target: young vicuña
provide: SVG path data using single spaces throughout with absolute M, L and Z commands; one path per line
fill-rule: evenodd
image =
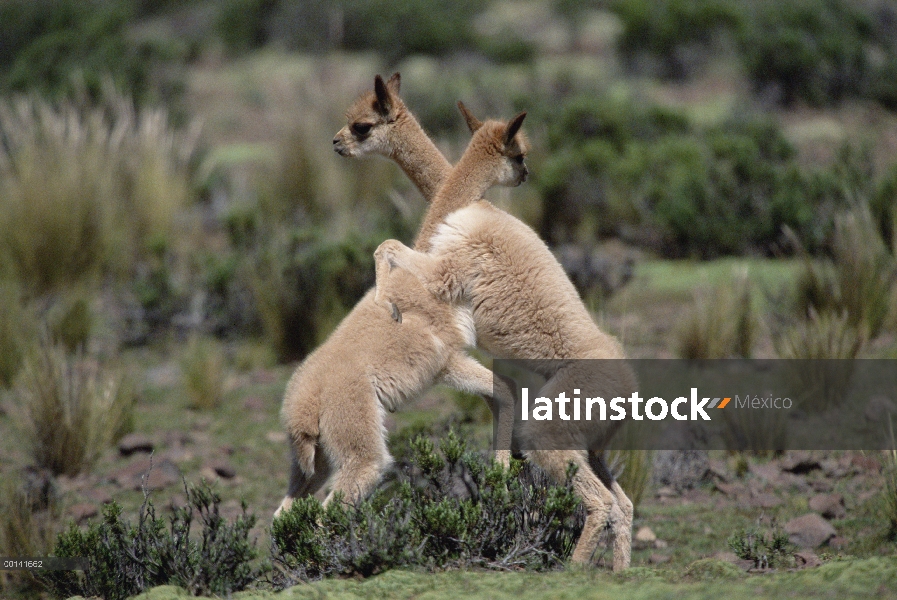
M 351 157 L 375 152 L 394 159 L 422 191 L 443 180 L 444 184 L 433 198 L 416 244 L 417 252 L 392 239 L 377 250 L 394 271 L 411 271 L 433 294 L 455 305 L 472 307 L 478 345 L 497 357 L 544 360 L 542 374 L 549 379 L 538 395 L 553 398 L 561 391 L 581 387 L 613 397 L 635 389 L 634 375 L 624 361 L 604 364 L 601 373 L 572 359 L 624 359 L 620 343 L 596 326 L 562 267 L 530 227 L 481 199 L 493 174 L 487 159 L 499 156 L 466 152 L 450 176 L 445 169 L 447 163 L 398 98 L 398 79 L 395 75 L 385 87 L 378 78 L 374 95 L 362 96 L 348 113 L 349 123 L 336 137 L 337 152 Z M 586 525 L 573 554 L 574 562 L 589 563 L 604 525 L 609 522 L 614 540 L 614 569 L 629 567 L 631 547 L 632 504 L 600 458 L 600 452 L 620 423 L 597 426 L 583 421 L 577 429 L 564 422 L 564 436 L 573 433 L 581 447 L 592 451 L 541 450 L 522 430 L 521 437 L 535 445 L 523 448 L 527 456 L 561 482 L 571 461 L 578 467 L 573 483 L 587 511 Z M 461 106 L 471 130 L 477 132 L 485 126 Z M 514 161 L 525 149 L 518 147 L 516 155 L 500 157 Z M 401 302 L 377 295 L 386 306 L 391 300 L 401 308 Z M 417 157 L 408 148 L 423 148 Z
M 410 273 L 395 272 L 387 277 L 388 266 L 380 252 L 374 255 L 379 287 L 368 293 L 322 345 L 299 366 L 287 386 L 281 415 L 290 437 L 293 453 L 289 491 L 274 516 L 289 508 L 294 498 L 318 493 L 330 479 L 334 482 L 325 504 L 341 493 L 345 501 L 357 502 L 370 492 L 391 460 L 386 446 L 382 411 L 391 410 L 437 383 L 490 397 L 494 390 L 493 412 L 506 418 L 498 420 L 497 447 L 500 461 L 508 463 L 514 400 L 511 389 L 500 380 L 493 382 L 492 373 L 463 351 L 476 343 L 470 308 L 448 304 L 432 294 Z M 471 146 L 493 138 L 510 147 L 520 145 L 514 137 L 524 117 L 520 117 L 473 137 Z M 493 184 L 516 185 L 522 176 L 520 166 L 508 158 L 506 168 L 496 169 Z M 374 296 L 395 299 L 388 312 L 377 306 Z

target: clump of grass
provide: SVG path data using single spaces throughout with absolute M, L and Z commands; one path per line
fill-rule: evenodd
M 3 517 L 0 521 L 0 556 L 9 557 L 27 557 L 48 556 L 52 549 L 55 538 L 61 527 L 61 510 L 53 494 L 42 495 L 40 491 L 27 488 L 19 476 L 5 476 L 0 483 L 0 513 Z M 0 571 L 0 591 L 27 593 L 36 593 L 40 587 L 29 571 Z
M 225 386 L 225 355 L 221 344 L 215 340 L 196 336 L 188 344 L 181 359 L 181 369 L 185 388 L 189 401 L 190 408 L 201 410 L 211 410 L 220 405 L 223 399 Z
M 649 487 L 651 480 L 654 458 L 654 450 L 623 450 L 613 449 L 608 452 L 606 457 L 610 470 L 633 504 L 633 507 L 636 511 Z M 639 438 L 641 429 L 626 423 L 615 436 L 615 443 L 623 448 L 638 448 L 641 444 Z
M 36 319 L 32 311 L 25 305 L 20 288 L 14 281 L 0 281 L 0 387 L 9 386 L 13 381 L 29 348 L 29 340 L 34 338 L 37 327 Z
M 109 90 L 102 106 L 53 105 L 37 97 L 22 97 L 0 104 L 0 199 L 0 264 L 32 293 L 41 293 L 83 281 L 103 272 L 129 272 L 151 238 L 170 235 L 175 225 L 175 216 L 192 196 L 189 165 L 196 143 L 194 132 L 183 135 L 170 129 L 165 112 L 158 110 L 136 111 L 131 100 Z
M 858 202 L 853 208 L 836 216 L 831 259 L 815 263 L 804 253 L 802 268 L 797 280 L 796 307 L 801 318 L 809 318 L 812 312 L 845 315 L 847 324 L 866 333 L 871 338 L 876 337 L 885 325 L 895 297 L 895 278 L 897 274 L 897 263 L 883 238 L 867 204 Z
M 731 452 L 742 453 L 748 453 L 753 456 L 768 456 L 779 454 L 787 448 L 787 420 L 773 411 L 765 410 L 737 409 L 724 411 L 722 437 L 727 450 Z M 742 464 L 736 464 L 736 473 L 740 476 L 747 472 L 747 463 Z
M 753 561 L 754 568 L 763 569 L 780 567 L 786 564 L 791 546 L 788 535 L 774 523 L 767 527 L 756 527 L 738 529 L 728 540 L 728 544 L 732 551 L 741 559 Z
M 674 352 L 678 357 L 688 359 L 706 359 L 727 358 L 733 356 L 749 357 L 756 334 L 756 320 L 752 309 L 751 286 L 746 271 L 735 275 L 731 284 L 710 288 L 702 288 L 695 291 L 694 305 L 689 309 L 679 325 L 674 331 Z
M 848 314 L 844 313 L 839 316 L 829 312 L 818 314 L 812 309 L 809 318 L 789 327 L 773 338 L 774 346 L 779 357 L 786 359 L 807 359 L 794 364 L 788 379 L 794 398 L 800 407 L 810 410 L 823 410 L 841 403 L 848 388 L 853 374 L 853 365 L 851 360 L 857 357 L 865 341 L 865 331 L 852 324 Z
M 90 337 L 93 326 L 93 316 L 88 298 L 84 292 L 64 294 L 47 316 L 48 324 L 52 338 L 58 343 L 64 346 L 69 353 L 74 353 L 80 350 L 85 350 Z
M 131 425 L 131 418 L 135 395 L 133 388 L 123 375 L 81 354 L 69 355 L 61 348 L 44 339 L 31 356 L 26 359 L 15 385 L 12 402 L 8 404 L 8 409 L 19 429 L 35 466 L 48 469 L 55 474 L 75 475 L 89 468 L 104 450 L 126 433 Z

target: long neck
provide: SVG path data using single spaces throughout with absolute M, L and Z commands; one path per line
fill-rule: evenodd
M 398 165 L 419 190 L 427 201 L 431 202 L 442 184 L 452 171 L 452 166 L 433 143 L 413 116 L 406 112 L 396 123 L 398 133 L 394 133 L 393 150 L 390 158 L 395 161 Z
M 466 151 L 433 199 L 427 212 L 415 243 L 415 249 L 422 252 L 428 252 L 431 247 L 431 240 L 438 227 L 448 215 L 480 200 L 494 182 L 488 173 L 481 167 L 479 158 Z

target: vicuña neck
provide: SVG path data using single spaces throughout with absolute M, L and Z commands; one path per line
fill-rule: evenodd
M 484 168 L 479 157 L 465 153 L 438 191 L 433 199 L 425 217 L 415 244 L 415 249 L 422 252 L 428 252 L 431 247 L 431 240 L 438 227 L 448 215 L 480 200 L 488 189 L 495 183 L 488 169 Z
M 452 171 L 452 166 L 433 143 L 413 116 L 406 113 L 396 121 L 397 134 L 394 133 L 394 148 L 390 158 L 396 162 L 406 175 L 419 190 L 427 201 L 431 202 L 442 184 Z

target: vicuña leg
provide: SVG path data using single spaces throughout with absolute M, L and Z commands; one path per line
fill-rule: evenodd
M 322 451 L 316 451 L 314 459 L 314 473 L 309 475 L 303 470 L 294 453 L 291 458 L 291 469 L 287 494 L 274 515 L 275 519 L 283 512 L 289 509 L 295 499 L 318 494 L 322 489 L 332 474 L 331 468 Z
M 454 388 L 480 395 L 487 401 L 492 412 L 495 425 L 495 459 L 507 468 L 510 463 L 510 452 L 514 421 L 514 396 L 510 387 L 502 378 L 493 378 L 492 372 L 471 357 L 458 352 L 450 361 L 441 378 L 442 382 Z

